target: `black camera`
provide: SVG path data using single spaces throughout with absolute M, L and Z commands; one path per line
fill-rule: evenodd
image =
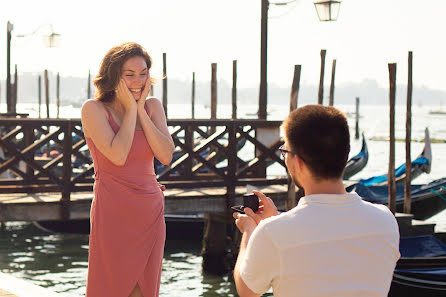
M 252 212 L 257 212 L 259 208 L 259 200 L 258 196 L 253 193 L 249 194 L 245 194 L 243 197 L 243 205 L 232 206 L 231 209 L 244 214 L 244 208 L 247 207 L 248 207 L 254 211 Z

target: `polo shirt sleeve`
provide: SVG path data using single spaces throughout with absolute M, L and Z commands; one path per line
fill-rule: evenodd
M 267 229 L 265 224 L 261 222 L 250 237 L 244 259 L 242 261 L 240 268 L 240 273 L 243 280 L 248 287 L 254 292 L 258 294 L 264 294 L 272 286 L 273 282 L 280 272 L 280 260 L 277 247 Z

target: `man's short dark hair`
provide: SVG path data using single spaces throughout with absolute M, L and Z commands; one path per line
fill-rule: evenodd
M 313 174 L 316 179 L 337 179 L 343 176 L 344 171 L 350 150 L 350 138 L 347 120 L 344 114 L 336 108 L 319 105 L 308 105 L 299 108 L 291 112 L 283 124 L 284 131 L 287 142 L 288 149 L 296 153 L 305 163 Z

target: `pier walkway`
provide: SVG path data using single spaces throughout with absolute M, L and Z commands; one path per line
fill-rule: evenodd
M 36 193 L 32 194 L 20 193 L 0 194 L 0 221 L 32 221 L 51 220 L 74 219 L 88 219 L 90 214 L 90 208 L 93 197 L 93 192 L 76 192 L 71 195 L 70 201 L 61 201 L 61 193 Z M 227 209 L 227 201 L 226 188 L 222 187 L 218 188 L 175 189 L 169 189 L 164 192 L 165 196 L 165 214 L 171 214 L 212 213 L 224 213 Z M 284 209 L 287 196 L 287 185 L 272 185 L 257 188 L 274 200 L 279 209 Z M 241 198 L 246 192 L 246 186 L 244 187 L 236 187 L 234 204 L 242 204 Z

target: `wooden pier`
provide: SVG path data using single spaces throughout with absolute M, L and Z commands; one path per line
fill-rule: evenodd
M 227 264 L 227 236 L 231 237 L 233 243 L 229 246 L 236 246 L 237 238 L 231 214 L 230 206 L 241 204 L 241 196 L 246 193 L 248 185 L 264 192 L 274 200 L 280 209 L 284 209 L 287 196 L 288 177 L 267 178 L 267 167 L 275 163 L 286 167 L 278 149 L 283 143 L 280 134 L 281 121 L 221 119 L 207 120 L 181 119 L 168 121 L 168 126 L 177 149 L 173 161 L 169 166 L 155 165 L 158 181 L 166 186 L 165 195 L 165 214 L 206 214 L 206 229 L 203 242 L 203 268 L 207 271 L 224 274 L 230 268 Z M 0 146 L 1 150 L 0 159 L 0 222 L 11 221 L 29 221 L 58 220 L 62 221 L 88 219 L 93 195 L 94 173 L 93 165 L 79 119 L 32 119 L 0 118 Z M 226 227 L 232 224 L 232 230 Z M 220 230 L 215 232 L 208 230 Z
M 265 189 L 279 204 L 286 198 L 287 177 L 270 178 L 266 177 L 266 167 L 276 162 L 285 168 L 284 162 L 280 157 L 278 149 L 283 142 L 280 136 L 280 121 L 255 120 L 195 120 L 169 120 L 168 124 L 175 143 L 179 149 L 177 158 L 168 166 L 158 168 L 157 180 L 166 186 L 166 213 L 178 214 L 185 213 L 225 213 L 246 190 L 247 185 Z M 0 145 L 5 157 L 0 157 L 0 173 L 3 177 L 0 181 L 0 221 L 64 220 L 88 218 L 94 180 L 92 159 L 86 151 L 87 147 L 79 119 L 30 119 L 0 118 L 0 126 L 3 130 Z M 240 155 L 241 149 L 250 150 L 252 157 L 247 160 Z

